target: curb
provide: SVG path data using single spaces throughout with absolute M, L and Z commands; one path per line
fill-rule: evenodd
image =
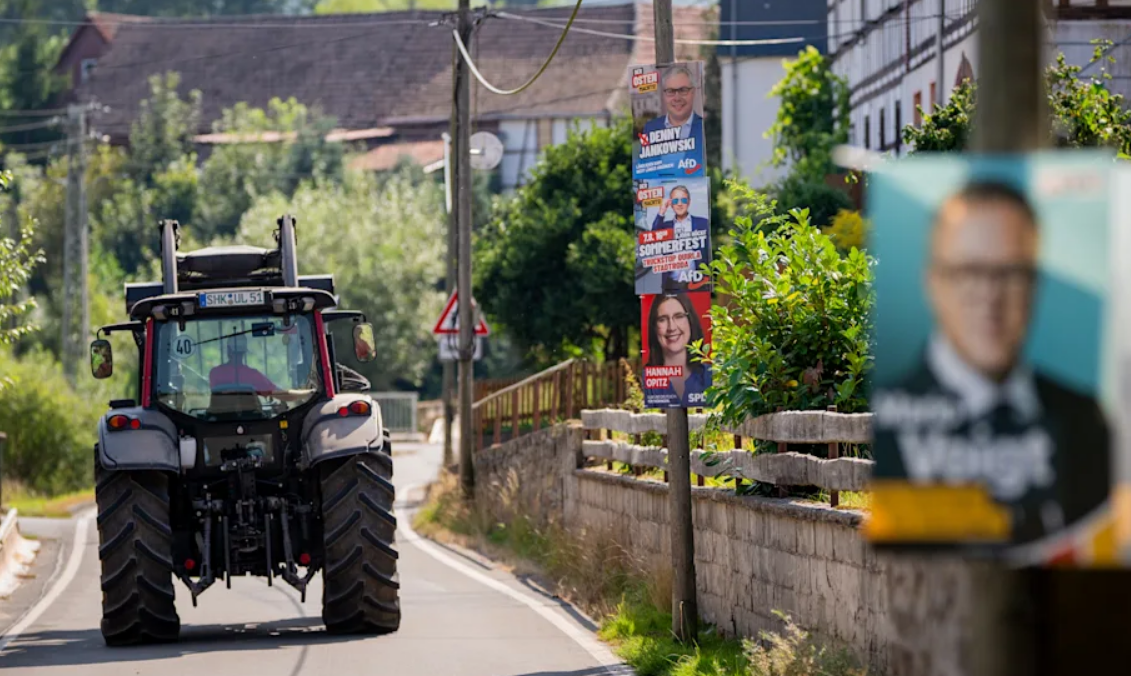
M 0 599 L 7 599 L 20 584 L 21 579 L 25 577 L 40 547 L 40 542 L 23 538 L 20 534 L 18 524 L 18 511 L 12 507 L 4 516 L 0 526 Z

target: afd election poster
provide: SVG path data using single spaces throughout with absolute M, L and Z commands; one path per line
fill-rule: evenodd
M 650 179 L 670 176 L 705 177 L 704 133 L 703 124 L 703 62 L 678 62 L 662 68 L 652 65 L 632 66 L 631 72 L 630 96 L 634 127 L 633 178 L 638 179 Z
M 875 273 L 875 362 L 869 385 L 874 435 L 872 505 L 864 530 L 873 545 L 885 548 L 938 548 L 997 558 L 1013 565 L 1101 566 L 1115 564 L 1115 523 L 1111 497 L 1115 458 L 1116 352 L 1118 341 L 1111 299 L 1114 249 L 1110 212 L 1111 156 L 1075 150 L 1014 156 L 923 156 L 886 163 L 871 178 L 868 211 L 874 226 L 869 251 L 879 260 Z
M 700 270 L 700 266 L 710 261 L 710 180 L 704 177 L 691 179 L 644 179 L 636 181 L 635 226 L 637 241 L 635 290 L 637 295 L 644 295 L 678 291 L 711 291 L 710 277 Z
M 688 408 L 705 406 L 705 390 L 711 385 L 711 367 L 690 352 L 690 345 L 702 339 L 705 353 L 710 354 L 711 331 L 710 320 L 711 294 L 706 292 L 664 294 L 643 296 L 641 300 L 642 335 L 643 383 L 645 406 L 649 408 Z

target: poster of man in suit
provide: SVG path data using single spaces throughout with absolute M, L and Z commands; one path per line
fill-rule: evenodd
M 652 65 L 632 66 L 630 95 L 634 126 L 634 143 L 633 174 L 636 179 L 669 176 L 699 177 L 705 175 L 703 113 L 703 62 L 678 62 L 660 69 Z
M 1096 564 L 1095 543 L 1110 533 L 1114 446 L 1111 417 L 1114 394 L 1112 359 L 1115 340 L 1109 301 L 1110 243 L 1107 159 L 1086 153 L 1007 158 L 929 157 L 897 161 L 875 173 L 869 209 L 874 225 L 872 252 L 881 263 L 876 267 L 875 366 L 870 387 L 874 440 L 873 505 L 865 530 L 874 545 L 888 547 L 958 547 L 1028 565 Z
M 710 277 L 700 270 L 700 266 L 710 261 L 710 227 L 709 178 L 686 179 L 670 178 L 659 180 L 641 180 L 636 182 L 635 220 L 637 241 L 636 250 L 636 295 L 645 295 L 679 291 L 711 291 Z

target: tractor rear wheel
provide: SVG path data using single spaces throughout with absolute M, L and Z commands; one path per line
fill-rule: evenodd
M 106 644 L 110 646 L 172 641 L 178 639 L 180 624 L 176 609 L 172 569 L 172 533 L 170 525 L 170 505 L 167 474 L 157 471 L 107 471 L 96 465 L 97 526 L 99 531 L 103 614 L 101 629 Z
M 384 452 L 376 452 L 325 462 L 321 467 L 324 562 L 323 575 L 323 620 L 329 633 L 356 633 L 385 634 L 399 630 L 401 615 L 399 600 L 398 552 L 395 546 L 396 519 L 393 513 L 395 490 L 392 483 L 392 457 Z

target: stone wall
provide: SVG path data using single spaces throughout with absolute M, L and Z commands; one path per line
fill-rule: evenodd
M 730 636 L 757 636 L 760 631 L 782 629 L 773 610 L 788 612 L 799 625 L 824 639 L 844 643 L 869 664 L 869 674 L 951 676 L 966 673 L 961 632 L 969 615 L 962 587 L 968 578 L 962 562 L 879 556 L 859 535 L 862 513 L 809 502 L 761 497 L 740 497 L 727 490 L 692 487 L 698 597 L 701 616 Z M 478 493 L 497 509 L 509 508 L 517 501 L 543 521 L 553 519 L 574 532 L 602 532 L 613 536 L 638 562 L 671 566 L 668 487 L 666 483 L 582 468 L 582 429 L 574 423 L 544 430 L 482 452 L 476 461 L 477 483 L 495 488 Z

